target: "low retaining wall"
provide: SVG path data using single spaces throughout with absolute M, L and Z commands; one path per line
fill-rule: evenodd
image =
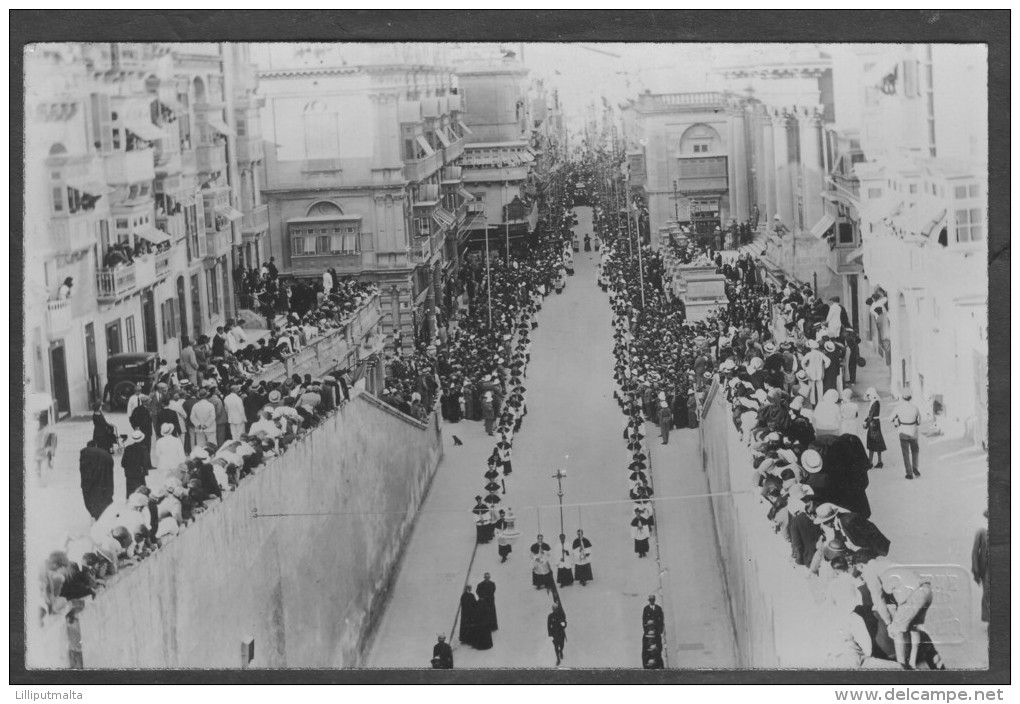
M 772 530 L 751 475 L 752 460 L 750 450 L 742 441 L 734 425 L 728 405 L 716 382 L 706 398 L 700 432 L 703 464 L 712 494 L 722 494 L 711 499 L 716 530 L 736 635 L 740 668 L 795 668 L 826 667 L 832 629 L 825 627 L 829 618 L 813 590 L 805 570 L 794 568 L 788 543 Z
M 110 585 L 81 614 L 83 663 L 86 668 L 240 668 L 243 641 L 254 639 L 254 658 L 249 667 L 356 667 L 398 563 L 401 551 L 443 452 L 436 413 L 421 424 L 366 394 L 358 394 L 340 411 L 264 467 L 172 541 Z

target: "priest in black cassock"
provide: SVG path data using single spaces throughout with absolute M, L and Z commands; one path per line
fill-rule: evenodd
M 491 579 L 490 573 L 486 572 L 482 581 L 478 583 L 475 590 L 478 600 L 479 622 L 479 627 L 490 631 L 498 630 L 498 624 L 496 607 L 494 597 L 496 590 L 496 585 Z

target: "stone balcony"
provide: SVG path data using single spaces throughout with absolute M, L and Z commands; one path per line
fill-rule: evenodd
M 143 256 L 135 259 L 131 264 L 123 265 L 113 268 L 101 268 L 96 271 L 97 300 L 101 303 L 112 303 L 122 299 L 165 278 L 170 274 L 172 250 Z
M 51 336 L 57 336 L 71 330 L 73 316 L 70 299 L 64 299 L 62 300 L 53 300 L 47 302 L 47 321 L 49 332 Z

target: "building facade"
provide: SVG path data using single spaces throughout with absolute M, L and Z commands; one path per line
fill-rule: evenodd
M 532 146 L 539 143 L 532 113 L 533 101 L 529 98 L 528 71 L 513 52 L 490 56 L 479 55 L 477 51 L 458 60 L 457 76 L 463 108 L 463 119 L 468 131 L 462 160 L 464 187 L 473 197 L 467 208 L 472 216 L 465 224 L 463 247 L 504 251 L 522 246 L 537 224 L 537 190 L 532 171 L 538 151 Z
M 651 232 L 657 232 L 672 221 L 687 226 L 694 232 L 708 234 L 725 227 L 734 219 L 747 219 L 748 205 L 746 167 L 737 172 L 731 168 L 743 154 L 744 127 L 736 124 L 729 111 L 734 102 L 733 97 L 721 92 L 653 94 L 646 91 L 623 108 L 622 134 L 625 145 L 632 187 L 638 188 L 647 205 Z
M 464 219 L 468 196 L 461 186 L 459 161 L 467 132 L 452 70 L 443 61 L 441 45 L 257 45 L 260 93 L 266 98 L 260 118 L 266 139 L 263 195 L 268 206 L 269 250 L 283 276 L 313 279 L 331 267 L 339 274 L 377 283 L 383 292 L 384 333 L 408 352 L 416 337 L 435 338 L 435 304 L 443 290 L 444 272 L 456 257 L 456 237 L 450 236 Z
M 987 65 L 984 47 L 977 45 L 904 45 L 857 53 L 862 104 L 861 146 L 865 159 L 853 167 L 860 186 L 861 256 L 866 283 L 861 292 L 870 310 L 867 333 L 888 366 L 894 391 L 908 389 L 940 430 L 950 436 L 968 436 L 981 446 L 987 442 L 987 290 L 987 128 L 983 117 L 987 110 Z M 883 129 L 897 138 L 886 139 Z
M 105 395 L 107 357 L 121 352 L 152 351 L 174 364 L 185 337 L 209 333 L 233 314 L 231 264 L 237 219 L 231 174 L 236 172 L 236 158 L 228 142 L 230 87 L 247 91 L 252 88 L 229 78 L 230 69 L 247 51 L 216 44 L 86 44 L 35 45 L 26 50 L 25 213 L 26 270 L 26 370 L 28 391 L 52 397 L 58 417 L 85 412 Z M 61 284 L 71 278 L 70 295 L 61 295 Z

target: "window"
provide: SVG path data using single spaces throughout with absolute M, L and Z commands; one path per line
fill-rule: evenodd
M 956 238 L 958 243 L 976 242 L 983 239 L 983 218 L 981 209 L 967 209 L 955 211 L 956 233 Z
M 171 298 L 166 300 L 161 306 L 161 315 L 163 342 L 166 343 L 177 336 L 176 307 L 176 300 Z
M 237 136 L 240 137 L 246 136 L 246 131 L 247 123 L 244 117 L 242 112 L 237 112 L 235 118 L 235 131 Z
M 414 218 L 414 229 L 416 237 L 428 237 L 430 234 L 430 226 L 431 218 L 427 217 L 422 218 Z
M 881 198 L 882 194 L 882 188 L 868 188 L 868 199 L 876 199 Z
M 198 258 L 200 256 L 197 214 L 197 206 L 194 204 L 188 206 L 184 209 L 185 231 L 188 244 L 188 252 L 189 260 Z
M 320 101 L 313 101 L 305 106 L 303 115 L 306 159 L 334 159 L 339 157 L 339 141 L 338 116 L 336 112 Z
M 969 186 L 968 191 L 970 198 L 975 198 L 979 197 L 980 193 L 980 188 L 978 184 L 974 184 Z
M 220 312 L 219 288 L 218 279 L 218 271 L 219 263 L 211 269 L 205 270 L 208 305 L 208 314 L 210 319 L 216 314 Z
M 480 204 L 485 202 L 485 192 L 474 192 L 470 194 L 473 196 L 475 202 Z
M 120 319 L 106 325 L 106 331 L 107 353 L 109 357 L 122 351 L 121 342 L 121 332 Z
M 54 212 L 59 213 L 64 211 L 64 189 L 61 187 L 55 187 L 52 189 L 53 207 Z
M 137 352 L 137 345 L 135 325 L 135 318 L 132 314 L 125 319 L 125 324 L 126 346 L 128 352 Z
M 296 256 L 304 254 L 304 238 L 300 237 L 292 237 L 292 255 Z
M 968 190 L 967 186 L 956 186 L 954 189 L 954 199 L 966 199 L 968 196 Z
M 912 194 L 916 194 L 918 193 L 918 189 L 917 184 L 910 184 L 909 187 L 909 193 Z

